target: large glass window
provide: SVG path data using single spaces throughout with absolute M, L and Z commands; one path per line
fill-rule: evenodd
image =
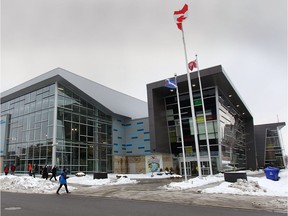
M 59 85 L 58 88 L 59 99 L 58 108 L 58 125 L 64 125 L 63 133 L 64 133 L 63 137 L 58 136 L 57 139 L 63 139 L 62 146 L 71 146 L 72 159 L 69 169 L 74 172 L 78 171 L 91 172 L 97 171 L 112 172 L 111 163 L 112 165 L 112 157 L 109 157 L 109 154 L 101 154 L 100 156 L 98 150 L 101 143 L 100 152 L 112 146 L 112 118 L 83 99 L 73 92 L 65 88 L 65 86 Z M 63 109 L 59 108 L 63 106 Z
M 166 106 L 166 117 L 167 121 L 169 138 L 172 151 L 174 155 L 182 154 L 181 139 L 180 127 L 179 120 L 178 108 L 176 95 L 167 97 L 165 100 Z M 185 151 L 187 156 L 195 156 L 195 151 L 194 130 L 193 126 L 191 110 L 189 92 L 180 94 L 180 105 L 184 139 Z M 211 88 L 203 90 L 203 94 L 205 107 L 205 114 L 207 122 L 208 132 L 209 141 L 212 145 L 217 143 L 218 136 L 216 111 L 215 90 L 214 88 Z M 202 108 L 202 103 L 199 90 L 198 92 L 193 92 L 194 102 L 194 106 L 196 117 L 198 132 L 197 130 L 199 144 L 203 146 L 201 155 L 202 154 L 207 154 L 207 148 L 203 147 L 207 146 L 206 139 L 205 129 L 204 124 L 204 116 Z
M 219 102 L 220 132 L 219 137 L 222 151 L 222 155 L 221 155 L 223 170 L 234 169 L 241 169 L 246 167 L 246 153 L 245 136 L 245 132 L 244 121 L 240 114 L 237 113 L 234 109 L 229 106 L 225 105 L 225 101 L 221 98 L 219 98 Z
M 283 159 L 282 150 L 280 143 L 280 140 L 278 135 L 278 131 L 275 129 L 267 129 L 266 132 L 265 142 L 266 146 L 265 153 L 265 166 L 284 167 L 284 163 Z
M 58 90 L 57 130 L 56 163 L 59 167 L 65 167 L 74 172 L 80 171 L 89 172 L 99 171 L 112 172 L 112 117 L 108 115 L 70 90 L 59 83 Z M 9 165 L 16 164 L 17 168 L 16 170 L 20 172 L 27 172 L 28 163 L 34 163 L 39 173 L 42 166 L 52 163 L 52 148 L 54 118 L 55 90 L 54 84 L 1 104 L 1 114 L 11 114 L 11 120 L 9 126 L 9 146 L 3 163 Z
M 7 109 L 1 110 L 1 115 L 4 112 L 11 115 L 10 131 L 8 136 L 9 138 L 9 145 L 7 153 L 4 159 L 4 163 L 9 165 L 16 164 L 16 170 L 20 172 L 26 172 L 28 163 L 33 163 L 38 167 L 50 163 L 51 157 L 51 150 L 52 146 L 47 141 L 48 134 L 49 109 L 48 102 L 52 97 L 54 98 L 53 94 L 48 94 L 50 87 L 53 89 L 54 85 L 43 88 L 7 102 L 3 107 Z M 51 120 L 49 124 L 53 124 Z

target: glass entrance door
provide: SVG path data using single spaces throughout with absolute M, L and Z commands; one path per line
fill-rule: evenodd
M 189 161 L 187 162 L 186 163 L 186 170 L 187 176 L 198 176 L 198 168 L 197 161 Z M 209 162 L 207 161 L 201 161 L 201 170 L 203 175 L 209 175 L 210 173 L 209 166 Z M 184 175 L 184 164 L 182 161 L 180 164 L 180 174 L 183 175 Z
M 186 162 L 186 172 L 187 176 L 191 176 L 192 174 L 191 166 L 191 162 L 189 161 L 190 162 Z M 185 174 L 184 169 L 184 164 L 182 161 L 180 164 L 181 168 L 180 166 L 181 173 L 179 174 L 184 175 Z

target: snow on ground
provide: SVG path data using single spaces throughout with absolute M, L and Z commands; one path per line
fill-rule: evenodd
M 191 179 L 187 180 L 187 182 L 183 181 L 184 182 L 172 182 L 169 184 L 162 187 L 163 188 L 169 190 L 183 190 L 187 189 L 194 188 L 206 185 L 213 183 L 224 181 L 224 175 L 222 174 L 218 174 L 216 175 L 204 177 L 201 179 L 198 177 Z
M 43 179 L 38 177 L 34 178 L 30 176 L 26 176 L 6 175 L 8 176 L 2 175 L 0 178 L 1 191 L 8 191 L 12 192 L 29 193 L 55 193 L 59 186 L 59 183 Z M 72 191 L 76 189 L 77 188 L 72 187 L 67 187 Z
M 91 175 L 85 175 L 87 176 L 77 177 L 70 177 L 67 181 L 70 183 L 85 185 L 90 186 L 95 186 L 110 185 L 129 184 L 136 184 L 137 182 L 136 180 L 132 180 L 129 178 L 122 177 L 118 178 L 110 175 L 108 175 L 108 178 L 104 179 L 93 179 L 93 176 Z
M 191 179 L 186 182 L 185 181 L 181 182 L 173 182 L 168 185 L 164 186 L 167 190 L 186 190 L 186 189 L 198 187 L 214 183 L 220 182 L 220 184 L 216 186 L 207 188 L 201 190 L 201 193 L 211 193 L 234 194 L 245 195 L 268 196 L 279 196 L 288 197 L 288 169 L 280 170 L 279 176 L 280 178 L 277 182 L 266 178 L 266 176 L 258 177 L 248 176 L 247 181 L 240 179 L 234 183 L 224 182 L 224 174 L 219 174 L 212 176 L 203 177 L 202 179 L 198 178 Z M 247 175 L 252 175 L 258 173 L 262 172 L 255 172 L 247 171 Z
M 218 174 L 211 176 L 204 177 L 201 179 L 197 177 L 190 179 L 186 182 L 185 181 L 179 182 L 172 182 L 169 184 L 161 187 L 168 190 L 184 190 L 206 186 L 205 189 L 201 189 L 201 193 L 211 193 L 234 194 L 247 195 L 270 196 L 277 196 L 288 197 L 288 169 L 280 170 L 279 177 L 280 177 L 279 181 L 274 181 L 266 178 L 265 175 L 261 177 L 254 177 L 258 174 L 263 174 L 263 171 L 257 171 L 255 172 L 247 171 L 248 181 L 244 180 L 239 180 L 235 183 L 224 182 L 224 174 Z M 41 193 L 48 194 L 55 193 L 59 186 L 59 182 L 46 180 L 39 177 L 34 178 L 27 175 L 1 175 L 0 178 L 1 191 L 6 191 L 28 193 Z M 180 175 L 165 175 L 167 174 L 158 175 L 154 173 L 153 178 L 151 174 L 108 174 L 108 179 L 93 179 L 93 175 L 87 175 L 78 177 L 70 175 L 70 177 L 67 181 L 69 190 L 72 191 L 77 189 L 77 184 L 97 187 L 105 185 L 133 184 L 137 184 L 139 179 L 155 179 L 176 178 Z M 64 186 L 61 191 L 65 192 Z M 70 185 L 71 182 L 73 186 Z

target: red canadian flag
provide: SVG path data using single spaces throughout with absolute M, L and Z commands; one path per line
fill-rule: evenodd
M 188 63 L 188 67 L 192 72 L 194 68 L 197 68 L 197 64 L 196 60 L 192 61 Z
M 174 18 L 177 25 L 178 29 L 182 30 L 182 23 L 188 16 L 188 6 L 189 5 L 185 4 L 182 9 L 178 11 L 174 11 Z

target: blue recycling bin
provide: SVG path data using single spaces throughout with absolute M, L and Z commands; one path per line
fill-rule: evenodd
M 266 176 L 266 178 L 271 180 L 278 181 L 279 179 L 278 175 L 280 170 L 279 168 L 272 167 L 268 167 L 264 169 L 264 172 Z

